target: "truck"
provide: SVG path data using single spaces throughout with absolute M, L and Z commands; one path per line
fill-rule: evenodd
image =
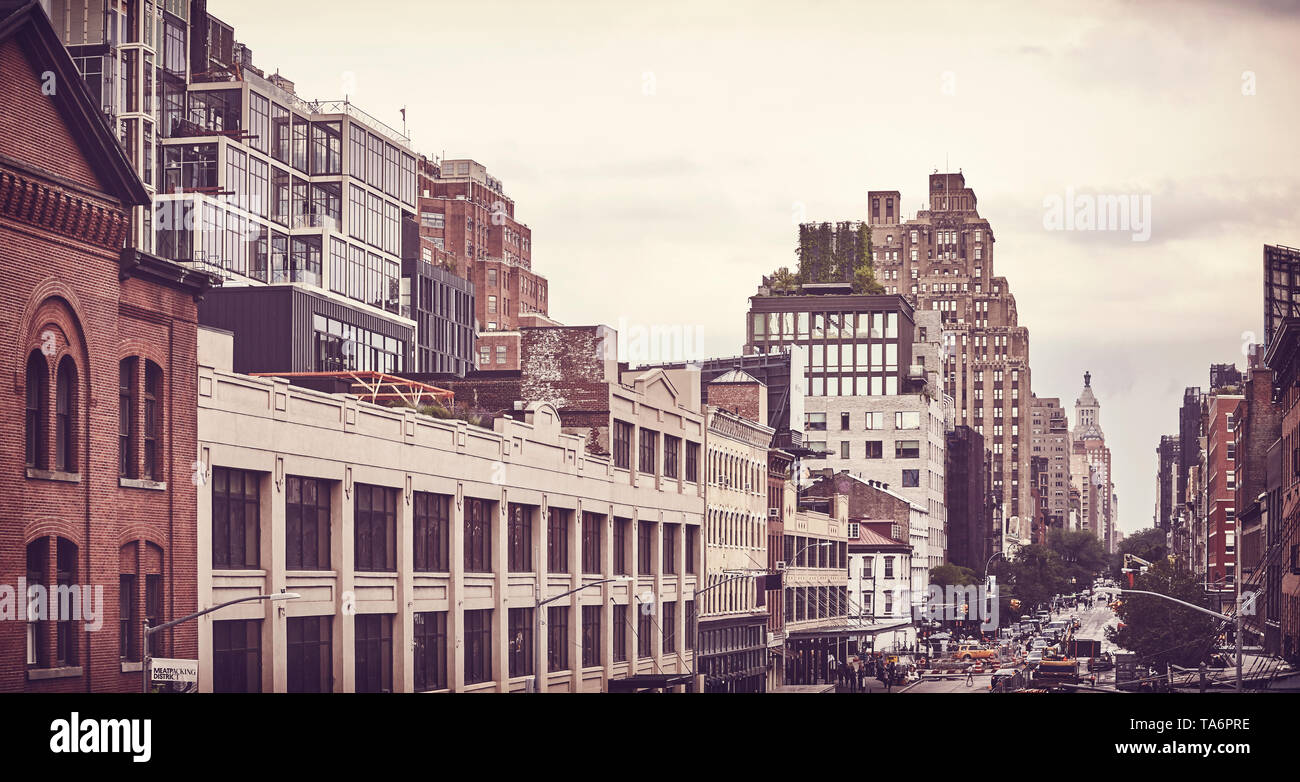
M 1033 677 L 1035 682 L 1048 683 L 1064 683 L 1077 684 L 1079 680 L 1078 658 L 1047 657 L 1045 656 L 1034 671 Z
M 1070 640 L 1067 650 L 1068 654 L 1076 658 L 1091 658 L 1099 656 L 1102 652 L 1102 641 L 1097 639 L 1075 637 Z

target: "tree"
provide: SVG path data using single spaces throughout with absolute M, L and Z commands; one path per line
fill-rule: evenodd
M 1066 571 L 1063 577 L 1067 582 L 1074 578 L 1072 586 L 1089 585 L 1094 577 L 1102 572 L 1107 564 L 1107 556 L 1097 537 L 1088 530 L 1068 530 L 1053 528 L 1049 534 L 1048 547 L 1059 555 Z M 1069 592 L 1077 591 L 1077 588 L 1071 588 Z
M 1048 547 L 1033 544 L 1019 548 L 1011 565 L 1011 577 L 1014 587 L 1014 593 L 1026 609 L 1036 606 L 1049 604 L 1053 596 L 1061 593 L 1068 582 L 1060 555 Z
M 979 584 L 978 577 L 972 569 L 951 564 L 945 564 L 930 569 L 930 584 L 944 587 L 951 586 L 966 586 Z
M 1169 662 L 1184 667 L 1193 667 L 1203 660 L 1221 626 L 1221 622 L 1194 610 L 1163 599 L 1147 595 L 1121 595 L 1118 614 L 1123 626 L 1119 628 L 1107 628 L 1107 638 L 1118 646 L 1138 654 L 1141 661 L 1162 671 Z M 1159 593 L 1199 606 L 1210 608 L 1200 584 L 1194 574 L 1177 569 L 1162 557 L 1146 572 L 1135 577 L 1135 589 Z
M 796 275 L 791 272 L 788 267 L 780 267 L 771 274 L 766 281 L 769 288 L 775 292 L 786 293 L 792 293 L 798 290 L 798 281 Z
M 1121 579 L 1124 558 L 1124 554 L 1131 554 L 1153 564 L 1167 558 L 1166 533 L 1158 528 L 1148 528 L 1125 537 L 1121 542 L 1116 553 L 1112 558 L 1111 565 L 1112 575 L 1117 581 Z

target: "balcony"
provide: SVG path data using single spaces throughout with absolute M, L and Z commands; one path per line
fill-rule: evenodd
M 316 229 L 325 228 L 331 233 L 339 233 L 338 219 L 330 215 L 324 214 L 300 214 L 292 217 L 290 228 L 294 230 L 299 229 Z

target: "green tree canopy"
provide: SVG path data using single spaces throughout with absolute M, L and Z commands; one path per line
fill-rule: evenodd
M 1157 528 L 1147 528 L 1126 537 L 1120 542 L 1116 554 L 1112 556 L 1110 565 L 1113 577 L 1118 581 L 1122 575 L 1123 560 L 1124 554 L 1131 554 L 1153 564 L 1167 559 L 1166 532 Z
M 1075 580 L 1066 591 L 1072 593 L 1085 586 L 1090 585 L 1095 577 L 1104 571 L 1107 565 L 1107 556 L 1098 538 L 1088 530 L 1066 530 L 1053 527 L 1049 534 L 1048 547 L 1058 554 L 1065 569 L 1064 578 L 1067 582 Z
M 1107 628 L 1107 637 L 1118 646 L 1138 654 L 1141 662 L 1152 665 L 1162 671 L 1168 662 L 1185 667 L 1195 666 L 1203 660 L 1211 647 L 1221 622 L 1194 610 L 1153 596 L 1121 594 L 1118 614 L 1123 626 L 1119 628 Z M 1191 604 L 1211 608 L 1199 582 L 1193 573 L 1178 570 L 1165 559 L 1159 558 L 1148 572 L 1136 575 L 1134 588 L 1170 596 Z
M 1059 554 L 1049 547 L 1033 544 L 1019 548 L 1010 567 L 1014 593 L 1025 610 L 1049 604 L 1052 597 L 1065 591 L 1068 584 L 1065 567 Z
M 945 564 L 930 569 L 930 584 L 941 586 L 965 586 L 979 584 L 978 577 L 972 569 L 951 564 Z

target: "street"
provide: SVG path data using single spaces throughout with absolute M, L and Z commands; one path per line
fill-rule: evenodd
M 1085 608 L 1083 603 L 1077 609 L 1066 608 L 1053 614 L 1054 619 L 1075 616 L 1080 620 L 1080 627 L 1075 632 L 1075 637 L 1102 640 L 1102 650 L 1113 653 L 1121 650 L 1106 638 L 1105 629 L 1118 624 L 1118 619 L 1104 601 L 1095 607 L 1089 602 Z M 985 673 L 973 675 L 973 684 L 967 686 L 965 674 L 949 674 L 926 678 L 917 684 L 905 690 L 909 693 L 988 693 L 992 671 L 987 669 Z M 1096 686 L 1112 686 L 1114 681 L 1114 670 L 1097 673 Z M 1080 668 L 1081 683 L 1086 683 L 1089 675 L 1084 662 Z M 1020 667 L 1006 662 L 1003 667 Z

